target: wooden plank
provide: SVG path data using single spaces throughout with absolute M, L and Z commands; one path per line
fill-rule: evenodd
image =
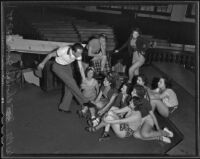
M 16 36 L 7 36 L 6 39 L 6 43 L 10 48 L 11 51 L 23 52 L 26 53 L 43 54 L 47 54 L 51 52 L 53 50 L 59 47 L 61 47 L 74 44 L 74 43 L 69 41 L 67 42 L 54 42 L 50 41 L 34 40 L 23 39 L 22 37 Z

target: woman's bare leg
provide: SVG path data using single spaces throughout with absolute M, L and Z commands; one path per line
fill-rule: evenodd
M 160 100 L 151 100 L 152 109 L 154 112 L 156 108 L 160 114 L 164 117 L 168 117 L 169 115 L 169 110 L 167 106 Z
M 125 138 L 126 137 L 126 133 L 127 133 L 125 130 L 121 131 L 120 128 L 120 124 L 112 124 L 111 126 L 116 135 L 120 138 Z
M 140 69 L 138 68 L 142 66 L 144 62 L 140 61 L 136 61 L 129 69 L 129 81 L 132 82 L 132 80 L 135 75 L 135 70 L 137 74 L 137 71 L 139 71 L 138 69 Z M 140 72 L 138 72 L 138 73 L 139 73 Z
M 110 125 L 115 133 L 118 137 L 123 138 L 126 136 L 126 131 L 121 131 L 120 128 L 120 124 L 110 124 Z M 109 118 L 108 116 L 109 120 L 115 120 L 120 118 L 116 116 L 109 116 Z
M 152 126 L 146 122 L 144 122 L 142 126 L 140 131 L 141 133 L 142 138 L 146 140 L 159 140 L 161 136 L 168 136 L 168 133 L 162 130 L 158 130 L 158 131 L 153 130 Z

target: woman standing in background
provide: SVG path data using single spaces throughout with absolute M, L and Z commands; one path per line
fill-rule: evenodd
M 131 56 L 132 58 L 132 64 L 130 68 L 129 69 L 128 73 L 129 77 L 129 81 L 127 82 L 131 83 L 134 76 L 135 76 L 139 75 L 139 71 L 140 67 L 144 64 L 145 60 L 145 53 L 148 48 L 149 48 L 150 44 L 149 42 L 140 36 L 141 34 L 141 33 L 139 28 L 134 28 L 129 39 L 128 40 L 119 50 L 115 50 L 115 53 L 122 51 L 124 48 L 128 47 L 129 57 Z

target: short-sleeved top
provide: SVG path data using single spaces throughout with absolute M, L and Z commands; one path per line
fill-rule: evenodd
M 176 94 L 173 90 L 168 88 L 169 89 L 167 89 L 161 94 L 165 96 L 162 100 L 164 104 L 165 103 L 168 107 L 170 107 L 178 106 L 178 100 Z
M 72 50 L 69 46 L 64 46 L 66 47 L 62 47 L 57 50 L 57 57 L 55 59 L 56 62 L 61 65 L 66 65 L 70 64 L 76 60 L 82 60 L 82 56 L 81 56 L 77 58 L 73 55 Z
M 82 87 L 84 85 L 83 93 L 85 97 L 89 99 L 90 100 L 94 100 L 96 97 L 97 96 L 96 85 L 98 85 L 98 83 L 96 79 L 93 79 L 89 81 L 86 79 L 85 79 L 82 84 Z
M 123 94 L 121 93 L 119 93 L 116 98 L 113 104 L 113 106 L 115 106 L 121 108 L 122 108 L 129 105 L 129 101 L 131 97 L 132 96 L 128 95 L 123 99 Z
M 149 101 L 146 99 L 142 99 L 142 103 L 138 108 L 137 106 L 137 111 L 138 109 L 141 113 L 142 118 L 147 117 L 145 116 L 149 115 L 149 113 L 152 109 L 152 108 Z
M 105 86 L 102 86 L 100 89 L 101 92 L 102 90 L 103 95 L 106 99 L 110 100 L 113 95 L 118 93 L 117 89 L 115 89 L 111 88 L 106 94 L 105 90 Z
M 95 39 L 97 38 L 90 40 L 87 46 L 86 47 L 88 50 L 90 46 L 92 50 L 91 51 L 92 54 L 98 54 L 101 50 L 101 45 L 99 39 Z

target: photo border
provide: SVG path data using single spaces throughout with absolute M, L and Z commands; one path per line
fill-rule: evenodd
M 115 5 L 139 4 L 143 3 L 148 4 L 148 3 L 153 4 L 157 2 L 162 4 L 165 3 L 182 3 L 180 4 L 189 3 L 195 3 L 196 7 L 196 33 L 198 33 L 196 39 L 196 87 L 196 111 L 196 156 L 184 156 L 180 158 L 185 158 L 198 158 L 200 149 L 199 146 L 200 141 L 199 134 L 199 2 L 193 1 L 186 2 L 168 1 L 134 1 L 136 2 L 128 1 L 64 1 L 66 2 L 60 1 L 28 1 L 31 3 L 41 3 L 46 4 L 51 3 L 58 3 L 63 2 L 61 3 L 76 5 L 106 5 L 110 4 Z M 5 99 L 6 91 L 6 85 L 5 87 L 6 79 L 6 67 L 4 64 L 6 60 L 5 52 L 6 48 L 5 27 L 5 10 L 6 6 L 10 3 L 16 3 L 21 4 L 26 3 L 28 2 L 20 1 L 16 2 L 8 1 L 6 2 L 1 2 L 1 36 L 1 49 L 1 72 L 3 73 L 1 76 L 1 105 L 1 109 L 3 116 L 2 122 L 3 126 L 1 130 L 3 130 L 1 132 L 4 137 L 3 138 L 2 143 L 6 143 L 5 136 L 6 122 L 5 118 L 6 106 L 6 97 Z M 145 156 L 147 155 L 140 156 L 136 156 L 134 154 L 128 155 L 118 156 L 120 155 L 109 155 L 99 154 L 98 156 L 86 155 L 87 156 L 79 155 L 76 156 L 72 155 L 52 155 L 54 154 L 46 155 L 40 155 L 31 154 L 27 155 L 22 155 L 25 157 L 23 158 L 30 157 L 34 158 L 37 157 L 42 157 L 51 158 L 49 157 L 58 158 L 64 158 L 62 157 L 69 158 L 103 158 L 107 157 L 112 158 L 150 158 L 165 157 L 170 158 L 174 157 L 174 156 L 170 157 L 171 156 Z M 4 146 L 1 151 L 5 154 L 1 157 L 9 158 L 10 157 L 22 158 L 22 156 L 20 155 L 6 155 Z M 180 157 L 176 156 L 175 155 L 175 159 Z

